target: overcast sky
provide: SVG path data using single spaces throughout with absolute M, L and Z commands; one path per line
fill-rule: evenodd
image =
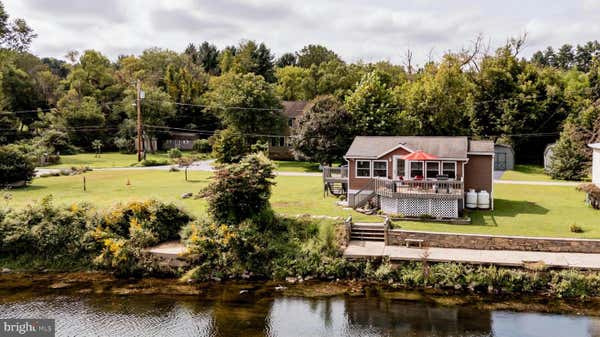
M 600 0 L 504 0 L 500 1 L 434 0 L 372 0 L 368 1 L 348 0 L 307 0 L 297 1 L 249 0 L 3 0 L 10 17 L 22 17 L 32 26 L 39 36 L 32 45 L 32 51 L 39 56 L 52 56 L 61 58 L 70 50 L 96 49 L 114 59 L 121 54 L 136 54 L 149 47 L 155 46 L 182 51 L 189 42 L 197 43 L 207 40 L 221 47 L 237 43 L 244 38 L 265 42 L 276 55 L 289 51 L 294 51 L 309 43 L 323 44 L 332 49 L 347 61 L 368 61 L 387 60 L 401 64 L 407 49 L 411 49 L 419 64 L 431 55 L 437 59 L 446 51 L 468 47 L 477 34 L 482 34 L 493 48 L 499 46 L 509 37 L 528 32 L 528 41 L 524 54 L 528 55 L 549 45 L 558 47 L 564 43 L 576 44 L 600 38 Z

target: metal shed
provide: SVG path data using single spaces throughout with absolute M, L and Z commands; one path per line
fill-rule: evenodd
M 495 158 L 494 159 L 494 169 L 498 171 L 510 170 L 514 170 L 515 155 L 512 146 L 504 144 L 495 144 L 494 147 Z

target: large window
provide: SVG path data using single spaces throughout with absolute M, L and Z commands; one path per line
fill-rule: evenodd
M 374 161 L 373 164 L 373 177 L 387 177 L 387 161 Z
M 405 175 L 405 160 L 403 159 L 396 159 L 396 169 L 395 176 L 398 177 L 404 177 Z
M 448 176 L 451 179 L 456 179 L 456 162 L 443 162 L 442 171 L 443 174 Z
M 423 176 L 423 162 L 410 162 L 410 177 L 413 178 L 418 177 L 422 178 Z
M 356 176 L 359 177 L 370 177 L 371 166 L 371 162 L 369 161 L 358 160 L 356 163 Z
M 436 178 L 439 174 L 439 162 L 426 162 L 426 177 L 430 179 L 432 178 Z

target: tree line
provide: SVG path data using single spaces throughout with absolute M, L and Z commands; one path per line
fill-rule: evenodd
M 347 62 L 326 46 L 312 45 L 276 57 L 264 43 L 248 40 L 220 49 L 209 42 L 191 44 L 182 52 L 152 47 L 136 55 L 123 55 L 112 61 L 99 51 L 68 52 L 64 60 L 33 55 L 27 50 L 36 35 L 21 18 L 11 21 L 0 2 L 0 144 L 15 143 L 32 151 L 69 153 L 79 149 L 91 150 L 93 140 L 102 140 L 105 149 L 134 150 L 135 122 L 135 81 L 141 79 L 145 95 L 142 105 L 145 133 L 160 140 L 168 138 L 171 128 L 195 130 L 207 137 L 212 135 L 218 148 L 228 148 L 237 157 L 267 135 L 279 134 L 287 123 L 281 113 L 281 100 L 312 100 L 294 143 L 296 154 L 324 162 L 338 160 L 354 135 L 465 135 L 477 138 L 488 138 L 513 145 L 519 162 L 541 162 L 544 146 L 557 140 L 564 145 L 566 139 L 576 147 L 586 142 L 596 141 L 600 92 L 599 43 L 594 41 L 575 47 L 566 44 L 555 53 L 551 47 L 535 53 L 530 59 L 521 56 L 525 38 L 509 39 L 502 47 L 490 52 L 477 40 L 471 48 L 444 54 L 441 59 L 416 66 L 410 62 L 403 65 L 387 62 Z M 584 148 L 575 152 L 587 161 L 590 153 Z

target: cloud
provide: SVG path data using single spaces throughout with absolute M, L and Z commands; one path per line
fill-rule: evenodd
M 238 26 L 233 23 L 218 21 L 210 18 L 202 17 L 196 14 L 192 11 L 186 11 L 182 9 L 172 9 L 168 10 L 162 9 L 153 11 L 150 16 L 151 26 L 158 32 L 170 31 L 179 32 L 186 32 L 207 38 L 218 38 L 239 33 Z
M 33 12 L 38 12 L 47 16 L 48 19 L 63 20 L 80 20 L 88 18 L 99 18 L 106 22 L 119 23 L 126 22 L 127 16 L 122 5 L 122 1 L 116 0 L 86 1 L 76 0 L 20 0 Z
M 600 37 L 600 23 L 596 20 L 600 13 L 600 0 L 514 0 L 473 2 L 469 0 L 369 0 L 305 0 L 298 2 L 282 0 L 94 0 L 17 0 L 4 2 L 11 17 L 24 17 L 40 36 L 32 44 L 32 50 L 40 55 L 61 57 L 69 49 L 95 48 L 114 59 L 120 54 L 140 53 L 145 48 L 154 46 L 181 51 L 190 42 L 197 43 L 207 40 L 222 48 L 245 39 L 252 39 L 265 43 L 276 54 L 298 50 L 308 43 L 323 44 L 337 52 L 344 60 L 376 61 L 381 59 L 402 63 L 407 49 L 413 50 L 415 62 L 422 64 L 432 49 L 436 58 L 448 50 L 458 50 L 469 45 L 476 35 L 481 33 L 490 44 L 492 50 L 505 42 L 507 38 L 529 32 L 529 40 L 522 56 L 526 56 L 551 44 L 556 48 L 564 43 L 577 44 Z

